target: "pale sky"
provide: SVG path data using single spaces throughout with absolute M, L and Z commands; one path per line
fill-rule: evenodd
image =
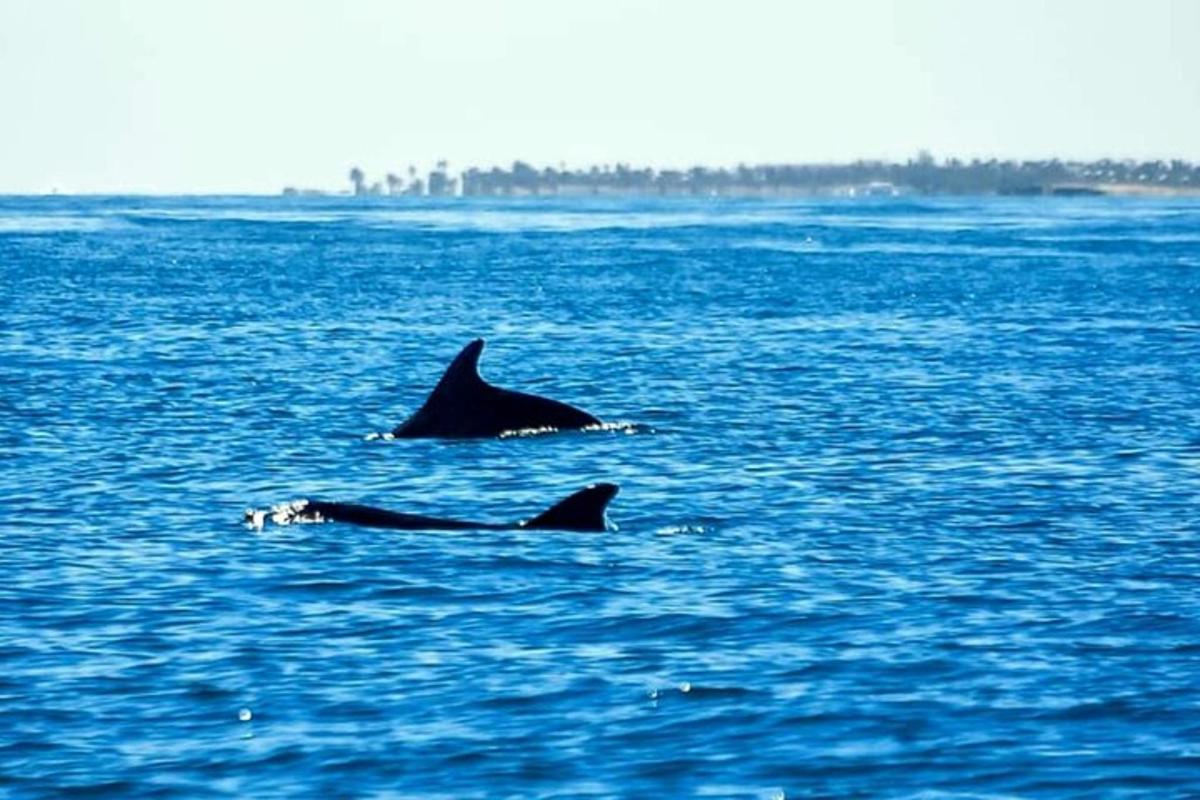
M 359 164 L 372 179 L 445 158 L 455 167 L 506 165 L 519 158 L 539 166 L 617 163 L 674 167 L 909 157 L 926 147 L 937 157 L 1183 158 L 1200 163 L 1200 0 L 427 0 L 330 0 L 0 0 L 0 192 L 278 192 L 284 185 L 344 189 L 348 168 Z

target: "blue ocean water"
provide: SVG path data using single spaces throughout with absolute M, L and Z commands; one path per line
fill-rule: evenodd
M 1127 199 L 659 200 L 361 201 L 353 198 L 0 198 L 0 795 L 16 797 L 897 797 L 1200 797 L 1200 201 Z M 488 441 L 389 441 L 377 438 L 418 406 L 457 350 L 476 335 L 488 338 L 483 374 L 500 385 L 552 396 L 637 428 Z M 242 511 L 311 495 L 451 517 L 515 521 L 598 479 L 620 483 L 610 533 L 378 531 L 339 524 L 246 528 Z

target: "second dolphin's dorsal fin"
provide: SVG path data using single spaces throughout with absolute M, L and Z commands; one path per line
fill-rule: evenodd
M 607 531 L 606 507 L 619 491 L 619 486 L 609 483 L 597 483 L 589 486 L 569 496 L 536 517 L 522 523 L 520 527 L 527 529 L 551 529 L 581 531 Z

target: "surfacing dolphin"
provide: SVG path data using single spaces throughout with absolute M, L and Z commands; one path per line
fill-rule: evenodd
M 586 531 L 607 531 L 606 507 L 620 489 L 616 484 L 596 483 L 576 492 L 532 519 L 509 524 L 450 519 L 411 514 L 362 505 L 307 499 L 276 506 L 269 510 L 248 509 L 245 513 L 246 523 L 260 529 L 268 518 L 279 525 L 298 523 L 340 522 L 369 527 L 412 530 L 512 529 Z
M 500 388 L 487 383 L 478 373 L 478 362 L 485 345 L 481 337 L 467 344 L 451 363 L 434 389 L 420 409 L 392 431 L 392 436 L 399 438 L 476 438 L 497 437 L 503 434 L 524 431 L 569 430 L 601 425 L 601 421 L 587 412 L 555 400 Z

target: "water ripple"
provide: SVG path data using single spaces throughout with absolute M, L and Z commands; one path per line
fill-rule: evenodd
M 1192 269 L 1200 211 L 1194 200 L 651 201 L 601 199 L 409 203 L 229 198 L 0 198 L 0 505 L 5 544 L 0 552 L 0 793 L 17 797 L 491 797 L 1186 797 L 1200 794 L 1200 555 L 1200 379 L 1200 273 Z M 474 442 L 363 440 L 421 402 L 443 367 L 435 358 L 482 334 L 508 385 L 556 391 L 617 422 L 604 430 Z M 245 528 L 241 513 L 292 497 L 325 496 L 462 519 L 518 520 L 596 479 L 621 484 L 608 534 L 524 531 L 380 531 L 336 525 Z

